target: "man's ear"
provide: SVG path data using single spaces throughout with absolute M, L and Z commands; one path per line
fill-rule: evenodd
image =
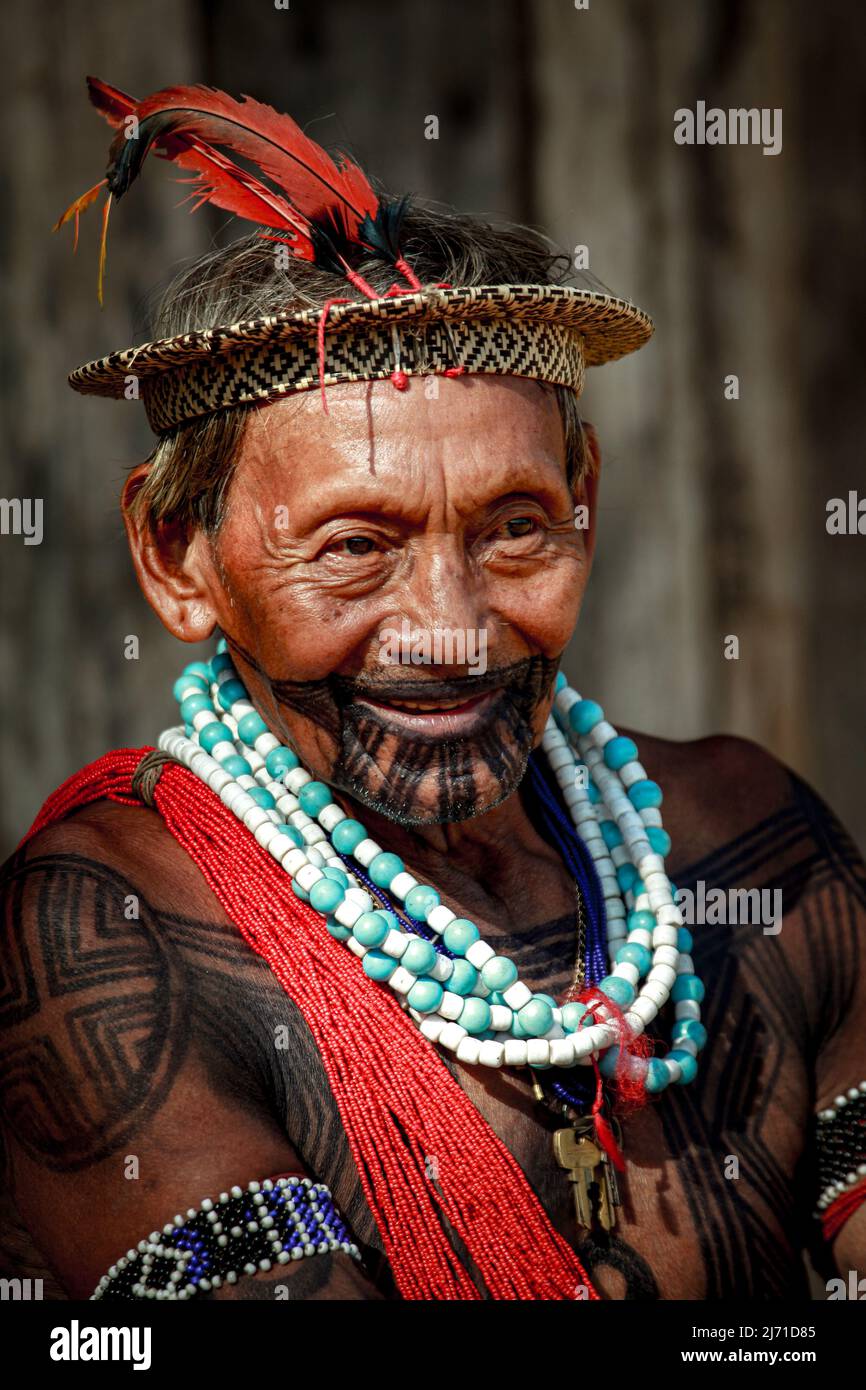
M 214 568 L 206 538 L 199 530 L 189 531 L 182 525 L 167 521 L 152 523 L 145 510 L 135 511 L 131 506 L 151 469 L 145 462 L 128 475 L 121 493 L 121 508 L 129 545 L 139 584 L 148 602 L 167 629 L 181 641 L 202 642 L 213 633 L 217 619 L 211 596 L 215 577 Z
M 591 566 L 595 547 L 597 507 L 601 465 L 600 447 L 594 426 L 583 420 L 581 426 L 586 458 L 580 479 L 575 481 L 572 488 L 572 494 L 575 507 L 575 522 L 582 521 L 586 523 L 578 527 L 583 538 L 587 564 Z M 583 510 L 578 514 L 579 507 Z
M 581 428 L 588 460 L 587 471 L 597 478 L 601 469 L 601 459 L 600 448 L 597 433 L 594 426 L 589 422 L 582 419 Z

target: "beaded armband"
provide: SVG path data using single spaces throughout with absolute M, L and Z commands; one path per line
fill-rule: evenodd
M 833 1106 L 818 1113 L 815 1135 L 820 1194 L 814 1215 L 821 1223 L 824 1240 L 832 1240 L 844 1224 L 866 1199 L 866 1079 L 834 1099 Z
M 251 1275 L 312 1255 L 341 1250 L 360 1262 L 362 1257 L 333 1201 L 328 1186 L 294 1175 L 250 1183 L 245 1191 L 236 1186 L 216 1199 L 204 1198 L 198 1211 L 192 1208 L 127 1251 L 100 1280 L 90 1300 L 130 1301 L 147 1299 L 182 1300 L 236 1281 L 243 1275 Z

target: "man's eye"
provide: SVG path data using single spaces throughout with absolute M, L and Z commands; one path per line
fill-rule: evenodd
M 361 556 L 369 554 L 375 547 L 375 541 L 369 537 L 359 535 L 341 538 L 328 548 L 337 553 L 349 554 L 355 556 Z
M 511 519 L 505 523 L 506 528 L 511 536 L 515 538 L 525 537 L 532 534 L 537 524 L 534 518 L 528 517 L 520 517 Z

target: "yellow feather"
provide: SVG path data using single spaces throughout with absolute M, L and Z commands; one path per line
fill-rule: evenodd
M 103 287 L 107 250 L 107 234 L 108 220 L 112 198 L 111 192 L 109 193 L 103 208 L 102 226 L 100 242 L 97 288 L 98 301 L 101 308 L 103 305 Z
M 56 232 L 74 215 L 75 221 L 75 227 L 73 251 L 77 250 L 80 214 L 94 201 L 102 187 L 106 184 L 107 180 L 103 179 L 98 183 L 81 195 L 70 204 L 51 229 Z

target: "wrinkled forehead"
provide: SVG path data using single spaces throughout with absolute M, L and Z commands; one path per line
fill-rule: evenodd
M 326 388 L 327 411 L 320 393 L 312 391 L 251 411 L 238 458 L 238 472 L 261 484 L 278 477 L 298 491 L 327 487 L 330 491 L 346 482 L 396 488 L 409 483 L 419 471 L 448 469 L 449 485 L 477 488 L 485 478 L 496 487 L 509 479 L 514 490 L 529 486 L 536 477 L 546 486 L 564 477 L 565 445 L 563 424 L 554 389 L 546 384 L 515 377 L 468 376 L 459 378 L 414 378 L 400 391 L 387 380 L 345 383 Z

